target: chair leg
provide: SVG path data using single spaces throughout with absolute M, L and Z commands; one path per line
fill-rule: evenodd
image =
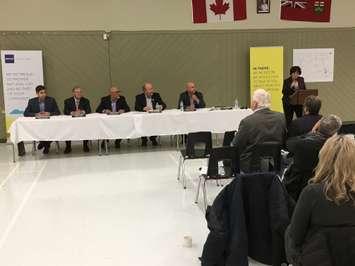
M 198 202 L 200 189 L 202 179 L 202 175 L 201 177 L 200 175 L 197 189 L 195 200 L 195 204 L 199 203 Z
M 216 184 L 218 188 L 220 185 L 218 180 L 216 180 Z
M 15 145 L 16 144 L 12 143 L 12 148 L 13 162 L 14 164 L 16 161 L 15 146 Z
M 206 181 L 207 181 L 205 178 L 203 185 L 203 193 L 204 205 L 204 209 L 206 213 L 207 207 L 207 196 L 206 185 Z

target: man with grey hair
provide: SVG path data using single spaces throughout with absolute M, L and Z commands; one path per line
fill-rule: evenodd
M 288 168 L 285 173 L 283 182 L 284 182 L 287 190 L 291 197 L 297 201 L 300 194 L 304 187 L 308 184 L 308 180 L 313 176 L 314 170 L 318 162 L 318 154 L 326 140 L 338 132 L 342 124 L 341 119 L 335 115 L 329 115 L 322 118 L 314 127 L 311 132 L 304 135 L 291 138 L 287 140 L 287 148 L 293 159 L 293 163 Z
M 243 119 L 240 123 L 239 128 L 233 140 L 231 145 L 237 147 L 240 155 L 240 168 L 244 173 L 255 171 L 259 169 L 260 165 L 257 161 L 253 160 L 253 156 L 257 144 L 273 141 L 278 142 L 282 145 L 284 144 L 286 133 L 286 122 L 283 114 L 270 110 L 271 98 L 270 94 L 263 89 L 258 89 L 253 94 L 251 104 L 251 108 L 254 112 L 249 116 Z

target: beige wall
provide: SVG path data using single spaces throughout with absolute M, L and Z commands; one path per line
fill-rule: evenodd
M 312 23 L 280 21 L 280 0 L 271 0 L 271 14 L 256 15 L 256 0 L 247 0 L 248 14 L 248 20 L 233 23 L 194 25 L 191 21 L 191 0 L 76 0 L 32 0 L 28 1 L 20 0 L 0 0 L 0 30 L 22 31 L 27 30 L 31 31 L 38 30 L 104 30 L 108 31 L 115 30 L 186 30 L 209 29 L 246 29 L 269 28 L 338 27 L 355 27 L 355 17 L 353 13 L 355 6 L 355 0 L 333 0 L 331 23 Z

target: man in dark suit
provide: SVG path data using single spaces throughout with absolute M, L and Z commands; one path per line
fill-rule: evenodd
M 205 108 L 206 105 L 203 98 L 203 94 L 202 93 L 197 91 L 193 82 L 188 82 L 186 85 L 186 91 L 180 94 L 179 100 L 178 103 L 178 109 L 182 108 L 181 107 L 181 103 L 182 103 L 185 110 L 194 110 L 200 108 Z
M 154 91 L 153 85 L 150 83 L 145 83 L 142 88 L 143 88 L 143 93 L 136 96 L 135 105 L 135 110 L 138 111 L 143 112 L 147 112 L 151 110 L 157 109 L 157 105 L 161 106 L 162 110 L 166 109 L 166 105 L 162 99 L 161 98 L 160 94 L 155 92 Z M 158 144 L 156 140 L 156 136 L 152 136 L 148 138 L 151 140 L 153 146 L 157 146 Z M 147 146 L 147 141 L 148 141 L 147 137 L 142 137 L 142 146 L 145 147 Z
M 130 109 L 126 101 L 125 97 L 120 95 L 120 91 L 116 86 L 111 86 L 109 93 L 111 94 L 102 98 L 100 103 L 96 110 L 97 113 L 104 113 L 108 114 L 113 112 L 121 114 L 125 112 L 129 112 L 131 110 Z M 115 142 L 115 148 L 120 148 L 121 139 L 116 139 Z M 101 148 L 105 146 L 104 140 L 101 144 Z
M 283 146 L 286 135 L 286 125 L 284 116 L 280 113 L 272 111 L 269 108 L 271 100 L 270 94 L 263 89 L 259 89 L 254 92 L 252 100 L 251 107 L 254 113 L 243 119 L 240 123 L 239 128 L 233 140 L 231 145 L 237 146 L 240 156 L 240 161 L 241 171 L 248 173 L 258 166 L 253 165 L 252 158 L 254 152 L 257 144 L 269 141 L 279 142 Z
M 310 95 L 305 99 L 304 108 L 303 106 L 304 112 L 304 116 L 303 116 L 292 121 L 289 127 L 289 129 L 288 136 L 291 137 L 303 135 L 311 131 L 315 124 L 320 120 L 322 116 L 319 113 L 321 106 L 321 100 L 316 96 Z
M 290 196 L 297 201 L 300 194 L 303 189 L 308 183 L 309 179 L 313 176 L 314 170 L 318 163 L 318 154 L 326 140 L 338 132 L 342 124 L 341 119 L 334 115 L 330 115 L 323 118 L 319 121 L 317 123 L 312 131 L 304 135 L 291 138 L 287 140 L 286 145 L 291 157 L 293 158 L 293 162 L 286 171 L 284 177 L 283 181 Z
M 89 100 L 82 95 L 82 89 L 78 86 L 77 86 L 72 89 L 73 96 L 69 98 L 64 101 L 64 114 L 67 115 L 78 115 L 89 114 L 91 113 L 91 109 Z M 71 146 L 71 141 L 66 141 L 66 147 L 64 153 L 67 154 L 71 152 L 72 151 Z M 88 141 L 84 139 L 83 144 L 83 151 L 85 152 L 89 152 Z
M 38 85 L 35 90 L 36 90 L 37 97 L 30 99 L 26 108 L 24 112 L 24 117 L 45 116 L 49 116 L 60 115 L 60 111 L 54 98 L 47 96 L 46 89 L 43 85 Z M 43 153 L 48 155 L 51 141 L 40 141 L 38 148 L 40 150 L 44 148 Z M 24 143 L 20 142 L 18 145 L 18 150 L 19 156 L 25 155 L 25 150 Z
M 304 78 L 300 76 L 302 72 L 300 67 L 298 66 L 292 66 L 290 70 L 290 77 L 284 80 L 282 94 L 283 92 L 283 97 L 282 99 L 283 103 L 283 107 L 287 125 L 288 128 L 293 119 L 293 114 L 295 113 L 298 118 L 302 116 L 302 105 L 292 105 L 290 102 L 290 98 L 296 91 L 301 90 L 305 90 L 306 88 L 304 80 Z

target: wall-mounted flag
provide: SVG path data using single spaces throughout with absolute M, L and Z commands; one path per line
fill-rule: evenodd
M 301 1 L 293 0 L 281 0 L 281 19 L 286 20 L 302 21 L 319 22 L 330 22 L 331 6 L 331 0 L 323 0 L 319 1 L 313 0 L 305 0 Z
M 193 23 L 200 23 L 221 22 L 230 21 L 243 20 L 247 18 L 246 11 L 246 0 L 192 0 L 193 18 Z

